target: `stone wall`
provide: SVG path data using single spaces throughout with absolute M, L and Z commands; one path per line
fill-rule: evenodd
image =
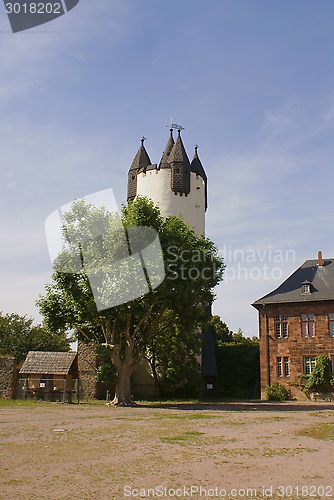
M 96 354 L 96 346 L 93 344 L 86 344 L 82 342 L 78 342 L 78 361 L 79 383 L 79 396 L 81 400 L 86 400 L 96 398 L 96 361 L 97 363 Z
M 15 398 L 15 390 L 17 378 L 16 362 L 15 358 L 11 357 L 4 357 L 0 356 L 0 398 L 6 397 L 11 398 Z
M 264 398 L 268 379 L 268 364 L 270 365 L 269 376 L 270 384 L 276 381 L 289 388 L 294 395 L 298 398 L 298 394 L 290 384 L 298 383 L 300 378 L 304 373 L 304 358 L 307 356 L 317 356 L 321 354 L 326 354 L 334 363 L 334 337 L 330 336 L 328 313 L 334 313 L 334 301 L 328 301 L 301 303 L 280 304 L 266 305 L 265 310 L 267 318 L 267 332 L 269 335 L 269 358 L 270 362 L 268 363 L 268 340 L 265 334 L 265 327 L 263 310 L 259 314 L 260 346 L 261 392 L 261 397 Z M 314 314 L 314 337 L 302 337 L 301 314 Z M 275 316 L 287 316 L 288 320 L 288 334 L 287 338 L 276 338 L 275 331 Z M 277 357 L 289 357 L 289 362 L 290 372 L 288 376 L 277 377 Z

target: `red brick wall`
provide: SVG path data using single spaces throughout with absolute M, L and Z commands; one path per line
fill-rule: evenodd
M 259 311 L 260 358 L 261 393 L 261 397 L 265 399 L 265 393 L 268 380 L 268 370 L 267 341 L 265 331 L 265 323 L 264 318 L 266 313 L 267 321 L 267 333 L 269 334 L 270 384 L 276 381 L 288 386 L 288 383 L 294 383 L 299 381 L 300 377 L 304 372 L 304 356 L 316 356 L 320 354 L 327 354 L 330 358 L 334 356 L 334 338 L 329 335 L 328 313 L 334 313 L 334 301 L 323 301 L 321 302 L 298 303 L 292 304 L 277 304 L 267 305 Z M 315 336 L 310 338 L 302 338 L 301 314 L 314 314 L 315 332 Z M 275 335 L 275 315 L 288 316 L 288 338 L 283 338 L 277 339 Z M 288 356 L 290 363 L 290 375 L 287 377 L 277 377 L 276 358 Z

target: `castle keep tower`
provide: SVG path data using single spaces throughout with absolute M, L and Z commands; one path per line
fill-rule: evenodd
M 133 161 L 128 174 L 128 201 L 132 200 L 138 195 L 146 196 L 159 205 L 163 218 L 172 215 L 177 216 L 181 215 L 184 221 L 200 235 L 205 232 L 205 214 L 207 207 L 207 177 L 198 155 L 196 145 L 193 158 L 190 162 L 183 144 L 181 136 L 182 126 L 172 126 L 168 141 L 159 164 L 152 164 L 144 145 L 144 137 L 141 141 L 141 145 Z M 178 129 L 176 141 L 173 136 L 173 127 Z

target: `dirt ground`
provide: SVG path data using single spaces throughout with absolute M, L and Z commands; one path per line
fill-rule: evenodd
M 65 499 L 69 500 L 145 498 L 291 498 L 334 498 L 334 404 L 302 403 L 282 403 L 278 404 L 260 403 L 182 404 L 146 405 L 134 408 L 114 408 L 99 404 L 66 405 L 55 403 L 42 403 L 29 405 L 0 407 L 0 429 L 1 433 L 0 454 L 0 499 Z

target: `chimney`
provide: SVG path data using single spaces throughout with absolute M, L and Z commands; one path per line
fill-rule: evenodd
M 323 266 L 322 252 L 320 250 L 318 253 L 318 266 Z

